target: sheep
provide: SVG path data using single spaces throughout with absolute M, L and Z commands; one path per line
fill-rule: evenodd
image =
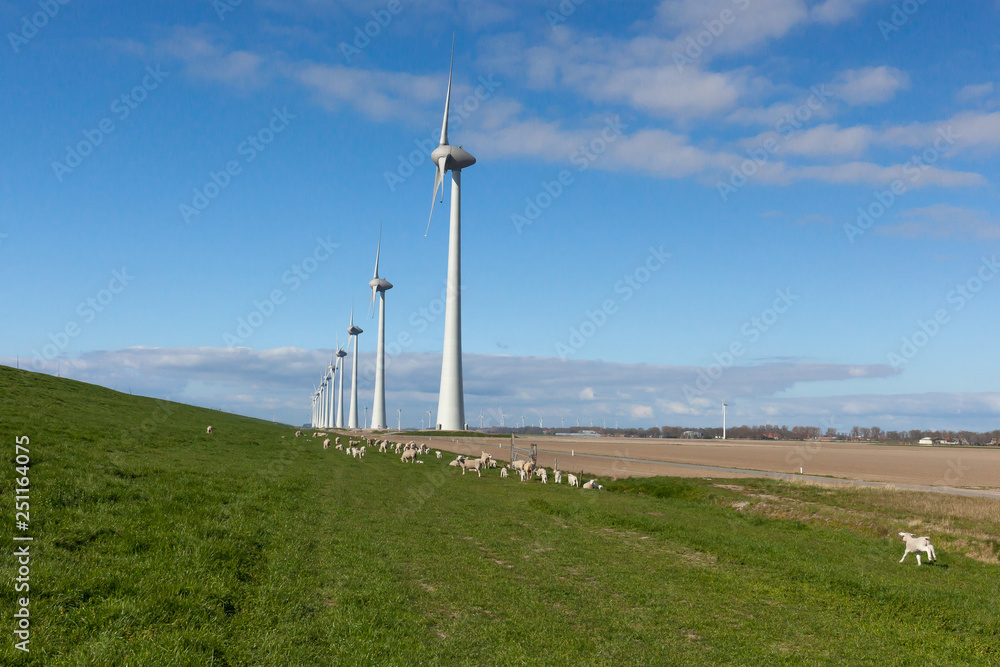
M 530 478 L 533 474 L 536 468 L 535 462 L 529 461 L 523 468 L 527 476 Z
M 904 553 L 899 563 L 903 562 L 909 553 L 914 553 L 919 567 L 921 563 L 920 551 L 927 553 L 928 563 L 936 561 L 936 556 L 935 551 L 928 536 L 916 537 L 913 533 L 903 532 L 899 532 L 899 536 L 901 536 L 906 545 Z
M 436 457 L 437 459 L 441 459 L 442 457 L 442 453 L 440 450 L 436 450 Z
M 340 436 L 336 436 L 335 439 L 335 444 L 340 445 L 341 443 L 341 438 Z
M 574 486 L 579 487 L 579 482 L 576 476 L 572 474 L 567 474 L 567 478 L 569 486 L 573 487 Z
M 301 430 L 295 432 L 295 437 L 297 438 L 302 436 L 302 434 Z M 339 438 L 338 439 L 339 441 Z
M 528 476 L 523 468 L 519 470 L 518 470 L 520 477 L 521 482 L 523 482 L 527 481 L 528 477 Z
M 335 450 L 343 450 L 343 445 L 342 445 L 338 443 L 335 447 Z
M 523 469 L 529 462 L 528 460 L 523 460 L 519 459 L 512 462 L 511 466 L 514 470 L 519 471 Z
M 547 484 L 548 478 L 546 470 L 544 468 L 540 469 L 540 475 L 541 481 L 543 484 Z
M 503 478 L 507 478 L 508 476 L 509 467 L 506 466 L 500 470 L 500 477 Z
M 206 433 L 208 434 L 212 434 L 213 432 L 213 428 L 210 424 L 207 428 Z
M 387 449 L 387 441 L 382 441 L 379 445 L 378 451 L 381 453 L 386 453 Z
M 358 453 L 358 457 L 362 459 L 365 455 L 366 451 L 366 446 L 363 446 L 359 448 Z
M 562 482 L 562 472 L 558 470 L 554 470 L 554 483 L 557 484 L 561 484 Z
M 586 489 L 595 490 L 603 490 L 603 486 L 598 484 L 596 479 L 592 479 L 588 482 L 584 483 L 582 488 Z
M 325 450 L 329 449 L 331 442 L 329 438 L 328 438 L 323 441 L 323 449 Z
M 411 462 L 411 463 L 415 460 L 416 454 L 415 450 L 407 450 L 402 453 L 401 460 L 403 462 Z
M 464 460 L 464 457 L 460 456 L 448 464 L 450 466 L 460 466 Z
M 481 468 L 483 463 L 481 459 L 465 459 L 461 464 L 464 476 L 466 471 L 471 469 L 476 471 L 479 477 L 481 477 Z

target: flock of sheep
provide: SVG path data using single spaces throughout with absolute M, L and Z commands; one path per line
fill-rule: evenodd
M 392 443 L 387 440 L 375 441 L 349 440 L 346 448 L 342 445 L 340 436 L 335 436 L 334 440 L 335 450 L 341 450 L 355 458 L 364 458 L 368 443 L 377 448 L 380 453 L 387 453 L 391 447 L 404 463 L 424 463 L 416 457 L 430 453 L 430 448 L 427 444 L 405 443 Z M 547 469 L 537 466 L 534 461 L 518 459 L 500 469 L 500 478 L 508 478 L 513 473 L 518 473 L 521 482 L 527 482 L 537 475 L 543 484 L 548 483 L 549 475 Z M 936 554 L 928 536 L 917 536 L 912 533 L 900 531 L 899 535 L 905 543 L 905 549 L 901 563 L 910 552 L 916 554 L 917 566 L 921 565 L 921 552 L 926 554 L 930 563 L 936 561 Z M 479 458 L 473 458 L 460 455 L 448 465 L 461 468 L 463 476 L 468 470 L 474 470 L 480 478 L 484 469 L 497 468 L 499 464 L 484 450 Z M 602 490 L 603 486 L 597 483 L 596 478 L 582 484 L 582 489 Z M 324 437 L 323 448 L 329 449 L 331 441 L 327 433 L 313 432 L 312 437 Z M 566 474 L 567 481 L 570 486 L 581 487 L 579 479 L 575 474 Z M 553 480 L 555 484 L 562 484 L 563 472 L 553 468 Z M 442 452 L 438 450 L 434 453 L 438 459 L 442 458 Z M 295 431 L 295 437 L 302 437 L 302 431 Z M 207 429 L 208 435 L 214 431 L 210 425 Z
M 388 440 L 357 440 L 349 439 L 346 447 L 342 445 L 340 436 L 335 436 L 333 443 L 336 450 L 343 450 L 347 454 L 355 458 L 364 458 L 368 445 L 382 453 L 387 453 L 391 448 L 403 463 L 424 463 L 416 457 L 431 453 L 430 447 L 425 444 L 417 444 L 413 441 L 406 443 L 393 443 Z M 549 481 L 549 472 L 532 461 L 519 459 L 500 468 L 500 478 L 508 478 L 515 472 L 523 483 L 537 477 L 545 484 Z M 489 453 L 483 451 L 480 457 L 474 458 L 460 455 L 448 465 L 461 468 L 463 475 L 472 469 L 481 478 L 483 469 L 498 468 L 498 464 Z M 595 478 L 581 484 L 579 476 L 572 474 L 565 474 L 569 486 L 592 490 L 604 490 Z M 327 433 L 318 431 L 311 434 L 314 438 L 323 437 L 323 449 L 329 449 L 331 441 Z M 554 483 L 562 484 L 563 472 L 553 468 L 552 475 Z M 442 452 L 438 450 L 434 452 L 438 459 L 442 459 Z M 295 437 L 303 437 L 302 431 L 295 431 Z

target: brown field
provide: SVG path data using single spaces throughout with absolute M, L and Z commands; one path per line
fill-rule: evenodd
M 740 477 L 737 472 L 715 471 L 668 465 L 674 463 L 795 474 L 802 468 L 805 475 L 912 485 L 939 486 L 975 489 L 1000 489 L 1000 450 L 993 448 L 961 448 L 898 446 L 852 443 L 673 440 L 545 436 L 516 438 L 516 446 L 527 448 L 532 442 L 538 446 L 540 464 L 551 467 L 557 458 L 560 470 L 581 471 L 607 478 L 663 475 L 693 477 Z M 509 440 L 492 438 L 467 438 L 421 437 L 421 441 L 443 450 L 464 454 L 492 453 L 497 460 L 509 460 Z M 587 455 L 616 457 L 604 459 Z

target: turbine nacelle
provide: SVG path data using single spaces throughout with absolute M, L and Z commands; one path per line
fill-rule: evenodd
M 439 171 L 459 171 L 476 163 L 476 158 L 461 147 L 457 147 L 449 145 L 441 145 L 431 153 L 431 160 L 439 166 Z M 443 170 L 441 170 L 441 161 L 443 157 L 445 161 Z
M 353 324 L 348 330 L 349 335 L 355 336 L 363 333 L 363 329 Z M 346 352 L 345 355 L 346 357 Z
M 375 291 L 383 292 L 393 288 L 393 285 L 388 281 L 382 278 L 373 278 L 369 283 L 370 287 Z

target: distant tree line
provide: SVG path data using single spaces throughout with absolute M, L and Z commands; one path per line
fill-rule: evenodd
M 818 438 L 827 438 L 848 441 L 916 443 L 923 438 L 928 437 L 936 441 L 961 445 L 1000 445 L 1000 429 L 987 432 L 932 430 L 887 431 L 875 426 L 869 427 L 853 426 L 849 431 L 839 432 L 834 428 L 823 428 L 811 426 L 793 426 L 765 424 L 753 426 L 735 426 L 726 429 L 726 437 L 733 439 L 766 440 L 806 440 Z M 604 428 L 595 426 L 587 427 L 541 428 L 537 427 L 513 428 L 508 427 L 503 431 L 521 435 L 553 435 L 557 433 L 597 433 L 607 436 L 646 438 L 681 438 L 686 431 L 698 431 L 707 439 L 722 438 L 722 428 L 696 428 L 676 426 L 655 426 L 648 428 Z M 501 429 L 486 429 L 491 432 Z

